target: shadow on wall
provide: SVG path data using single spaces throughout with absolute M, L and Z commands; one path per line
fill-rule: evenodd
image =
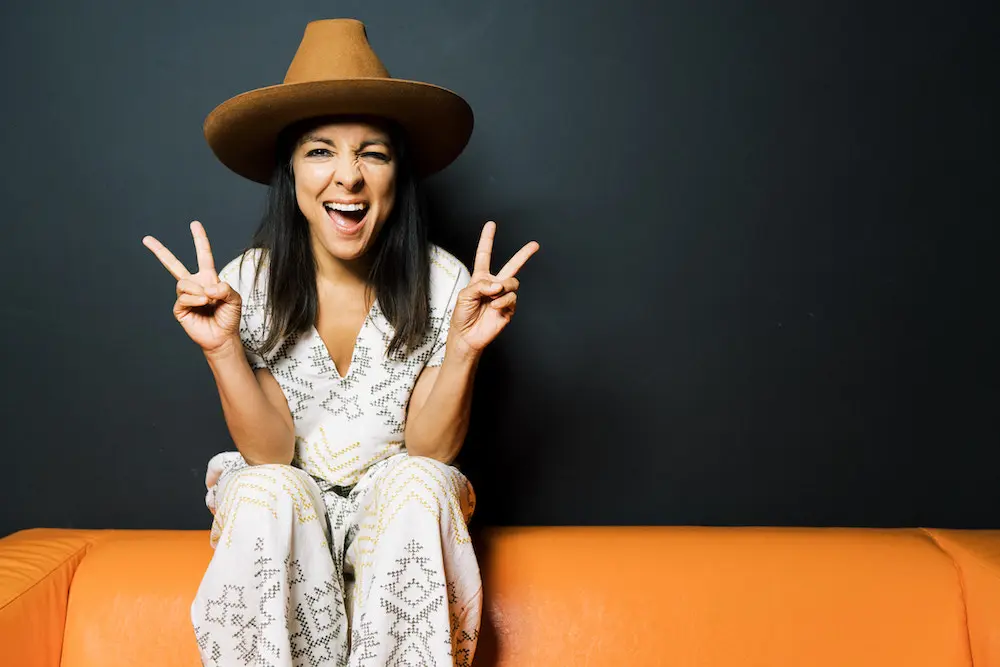
M 484 355 L 477 373 L 470 428 L 462 451 L 456 463 L 473 484 L 476 493 L 477 507 L 470 527 L 479 565 L 484 577 L 484 593 L 481 626 L 474 663 L 478 667 L 491 667 L 497 664 L 499 652 L 496 623 L 491 610 L 491 596 L 485 581 L 490 570 L 490 553 L 482 528 L 504 522 L 505 506 L 513 501 L 512 486 L 522 490 L 530 488 L 539 481 L 531 478 L 533 472 L 539 470 L 539 465 L 532 465 L 531 452 L 538 452 L 537 443 L 528 438 L 519 438 L 517 442 L 510 442 L 510 433 L 525 430 L 503 421 L 503 416 L 510 414 L 512 389 L 508 343 L 502 334 L 490 347 Z M 470 270 L 481 226 L 470 224 L 450 214 L 449 194 L 426 188 L 425 192 L 428 214 L 438 223 L 432 225 L 431 240 L 460 259 Z
M 465 446 L 456 462 L 473 484 L 478 499 L 473 526 L 495 525 L 511 515 L 516 499 L 510 490 L 516 488 L 520 494 L 531 495 L 538 481 L 532 477 L 540 468 L 538 456 L 540 443 L 532 440 L 532 422 L 553 407 L 537 404 L 538 411 L 525 416 L 522 405 L 515 424 L 511 418 L 514 408 L 511 399 L 517 388 L 512 384 L 510 338 L 502 334 L 484 353 L 477 372 L 470 427 Z M 429 189 L 425 191 L 430 218 L 438 223 L 433 225 L 431 240 L 461 260 L 470 270 L 482 225 L 486 219 L 473 223 L 453 213 L 451 193 Z M 493 267 L 495 271 L 508 258 L 497 255 Z M 514 213 L 506 212 L 503 217 L 513 217 Z

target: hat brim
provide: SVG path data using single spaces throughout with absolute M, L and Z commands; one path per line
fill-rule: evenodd
M 467 145 L 473 129 L 473 112 L 464 99 L 447 89 L 430 84 L 399 79 L 367 78 L 281 84 L 249 91 L 223 102 L 210 113 L 204 123 L 205 136 L 213 152 L 222 163 L 236 173 L 256 182 L 269 184 L 273 172 L 277 139 L 281 131 L 293 123 L 310 118 L 338 115 L 360 115 L 384 118 L 398 123 L 406 133 L 418 176 L 424 177 L 442 170 L 457 158 Z

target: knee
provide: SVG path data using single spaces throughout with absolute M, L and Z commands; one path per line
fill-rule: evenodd
M 315 488 L 315 482 L 302 470 L 289 465 L 267 464 L 244 468 L 235 473 L 222 492 L 222 505 L 225 513 L 231 516 L 244 508 L 255 508 L 277 520 L 284 517 L 294 518 L 303 523 L 318 518 L 323 508 Z
M 463 515 L 470 514 L 475 499 L 471 486 L 463 474 L 454 467 L 431 458 L 401 454 L 388 471 L 379 487 L 380 500 L 392 502 L 403 502 L 416 499 L 437 514 L 454 510 Z

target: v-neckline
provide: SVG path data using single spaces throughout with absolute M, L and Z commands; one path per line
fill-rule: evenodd
M 319 343 L 330 364 L 333 373 L 338 381 L 344 381 L 354 372 L 358 347 L 362 336 L 371 319 L 372 320 L 377 309 L 378 299 L 374 298 L 355 337 L 348 366 L 347 373 L 343 374 L 338 367 L 325 341 L 319 331 L 318 326 L 314 323 L 311 328 L 312 334 Z

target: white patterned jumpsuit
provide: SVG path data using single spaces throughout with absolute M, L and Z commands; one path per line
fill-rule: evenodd
M 268 368 L 283 390 L 295 423 L 296 443 L 292 465 L 248 466 L 237 452 L 220 453 L 209 463 L 207 504 L 215 516 L 210 539 L 215 552 L 190 610 L 203 665 L 223 667 L 353 667 L 470 665 L 477 641 L 481 609 L 481 576 L 466 526 L 476 503 L 471 485 L 457 469 L 428 458 L 407 455 L 403 435 L 408 400 L 418 376 L 425 367 L 442 365 L 449 322 L 457 294 L 470 281 L 467 269 L 455 258 L 435 245 L 431 249 L 431 327 L 422 345 L 390 360 L 385 353 L 393 330 L 375 302 L 359 332 L 348 372 L 342 378 L 315 328 L 284 342 L 265 359 L 253 353 L 263 337 L 267 261 L 255 286 L 252 275 L 262 251 L 252 250 L 225 267 L 219 276 L 241 294 L 243 305 L 240 333 L 252 368 Z

